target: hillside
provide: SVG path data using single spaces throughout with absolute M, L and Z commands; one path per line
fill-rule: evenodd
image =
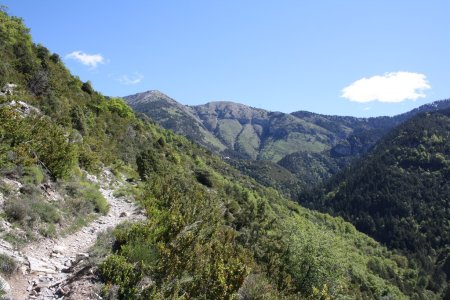
M 214 135 L 209 132 L 190 108 L 179 103 L 159 91 L 151 91 L 126 97 L 127 102 L 133 109 L 150 117 L 160 125 L 167 129 L 172 129 L 175 133 L 182 134 L 195 141 L 201 141 L 200 144 L 217 151 L 223 151 L 225 147 Z
M 422 277 L 420 270 L 405 257 L 388 250 L 341 219 L 308 210 L 282 197 L 274 190 L 262 186 L 223 162 L 220 158 L 184 138 L 157 126 L 146 118 L 139 119 L 121 99 L 105 97 L 94 90 L 89 82 L 82 82 L 65 68 L 58 55 L 41 45 L 35 45 L 21 19 L 9 16 L 0 9 L 0 83 L 10 82 L 18 86 L 14 90 L 0 97 L 0 216 L 2 227 L 0 242 L 9 250 L 0 254 L 0 276 L 15 284 L 35 275 L 31 290 L 21 287 L 32 299 L 51 297 L 73 299 L 102 296 L 107 299 L 309 299 L 354 298 L 434 299 L 437 295 L 420 284 Z M 136 202 L 145 213 L 146 220 L 123 224 L 112 230 L 100 233 L 96 245 L 87 253 L 81 253 L 63 269 L 35 268 L 33 259 L 19 255 L 18 249 L 42 249 L 28 247 L 31 243 L 57 245 L 59 240 L 74 236 L 79 230 L 95 234 L 94 222 L 101 223 L 103 214 L 118 213 L 105 198 L 111 196 L 123 202 Z M 69 280 L 54 282 L 54 272 L 70 272 Z M 109 174 L 113 189 L 105 194 L 101 187 L 107 185 L 101 174 Z M 39 254 L 46 259 L 59 256 L 61 250 L 53 249 Z M 78 294 L 80 285 L 89 291 L 89 297 L 85 290 Z
M 125 97 L 128 104 L 136 111 L 145 114 L 162 126 L 186 137 L 226 157 L 238 160 L 233 162 L 240 170 L 255 178 L 261 178 L 252 169 L 244 166 L 252 164 L 251 160 L 264 160 L 272 163 L 272 168 L 279 168 L 276 163 L 291 173 L 289 181 L 304 185 L 316 184 L 328 178 L 350 163 L 354 159 L 365 153 L 383 136 L 391 129 L 420 112 L 429 111 L 450 107 L 450 100 L 437 101 L 432 104 L 425 105 L 410 112 L 393 117 L 360 118 L 322 115 L 304 111 L 300 111 L 289 114 L 278 112 L 271 112 L 231 102 L 215 102 L 194 106 L 184 106 L 156 90 Z M 285 180 L 280 182 L 276 181 L 270 186 L 279 187 L 289 195 L 295 197 L 298 189 L 294 189 Z M 271 173 L 265 173 L 263 177 L 269 178 Z M 260 183 L 269 184 L 266 179 Z
M 303 113 L 286 114 L 278 112 L 271 112 L 231 102 L 215 102 L 191 107 L 183 105 L 156 91 L 147 92 L 125 97 L 126 102 L 135 110 L 146 114 L 165 128 L 171 129 L 192 139 L 202 145 L 211 147 L 212 145 L 205 133 L 205 129 L 217 139 L 222 145 L 220 152 L 226 149 L 225 154 L 233 157 L 251 159 L 260 159 L 276 162 L 285 156 L 295 152 L 302 151 L 317 153 L 330 149 L 353 132 L 353 127 L 371 128 L 365 121 L 356 118 L 336 117 L 323 116 L 309 113 L 307 117 L 300 115 Z M 194 122 L 196 130 L 192 130 Z M 169 110 L 173 114 L 168 114 Z
M 304 195 L 300 202 L 306 206 L 341 217 L 353 223 L 356 227 L 392 249 L 399 249 L 416 259 L 430 275 L 422 284 L 440 293 L 447 285 L 450 277 L 449 268 L 450 258 L 448 251 L 450 244 L 450 164 L 450 109 L 435 112 L 419 114 L 392 131 L 381 141 L 369 155 L 329 181 L 320 189 Z

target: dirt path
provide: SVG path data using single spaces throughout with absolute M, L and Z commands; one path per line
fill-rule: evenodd
M 44 239 L 29 245 L 22 250 L 23 255 L 28 264 L 24 274 L 17 275 L 10 280 L 14 300 L 31 299 L 58 299 L 68 292 L 60 289 L 73 275 L 73 267 L 79 262 L 88 256 L 87 251 L 95 242 L 98 234 L 110 227 L 114 227 L 124 221 L 135 221 L 144 219 L 144 216 L 136 206 L 123 197 L 117 198 L 113 196 L 114 189 L 105 186 L 101 190 L 102 194 L 107 200 L 110 206 L 108 214 L 100 217 L 79 231 L 63 238 L 53 239 Z M 81 299 L 88 299 L 83 296 Z

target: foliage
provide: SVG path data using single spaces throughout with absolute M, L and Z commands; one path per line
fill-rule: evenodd
M 59 213 L 55 207 L 49 204 L 44 202 L 33 195 L 22 194 L 21 198 L 15 198 L 17 197 L 9 198 L 5 205 L 5 213 L 8 220 L 12 222 L 18 222 L 23 224 L 31 228 L 37 222 L 42 221 L 46 223 L 56 223 L 60 221 L 61 217 Z
M 98 186 L 88 182 L 74 180 L 74 181 L 68 183 L 65 187 L 65 189 L 69 197 L 68 201 L 71 209 L 74 214 L 85 214 L 89 213 L 93 210 L 98 213 L 106 215 L 109 209 L 108 203 L 102 194 L 99 190 Z
M 11 205 L 9 219 L 25 226 L 38 225 L 43 235 L 52 235 L 52 228 L 59 217 L 64 220 L 71 219 L 75 227 L 84 225 L 95 212 L 106 213 L 107 207 L 98 187 L 82 180 L 80 168 L 94 173 L 110 165 L 119 176 L 120 170 L 132 170 L 129 174 L 139 174 L 141 180 L 132 192 L 145 210 L 148 218 L 145 222 L 119 227 L 106 245 L 99 256 L 109 255 L 100 263 L 99 273 L 105 283 L 105 295 L 116 295 L 122 299 L 162 299 L 237 299 L 240 293 L 249 297 L 260 291 L 268 297 L 284 299 L 311 298 L 391 298 L 400 299 L 435 294 L 419 281 L 419 270 L 405 258 L 387 250 L 341 219 L 309 211 L 285 199 L 273 189 L 265 188 L 237 171 L 206 150 L 171 132 L 160 128 L 147 118 L 138 118 L 121 100 L 106 98 L 94 90 L 89 82 L 84 83 L 70 74 L 57 56 L 41 45 L 35 45 L 22 21 L 0 11 L 0 81 L 19 84 L 18 92 L 3 99 L 0 109 L 0 167 L 2 172 L 14 168 L 27 170 L 27 185 L 22 188 L 19 197 L 8 196 L 7 206 Z M 267 156 L 276 157 L 289 146 L 307 141 L 310 134 L 316 134 L 310 150 L 318 153 L 331 139 L 326 128 L 300 121 L 290 122 L 293 117 L 284 115 L 277 119 L 277 125 Z M 64 197 L 58 204 L 42 201 L 37 192 L 41 175 L 38 170 L 55 180 Z M 243 139 L 253 138 L 252 132 L 263 134 L 262 123 L 246 130 Z M 35 108 L 29 113 L 11 104 L 11 100 L 20 100 Z M 290 136 L 282 127 L 287 123 L 298 132 Z M 254 139 L 249 147 L 240 146 L 250 152 L 258 142 Z M 267 284 L 264 288 L 255 282 L 255 277 Z M 210 134 L 210 143 L 221 149 Z M 442 164 L 442 157 L 435 156 L 436 163 Z M 166 113 L 176 115 L 170 108 Z M 188 119 L 180 118 L 181 125 Z
M 12 163 L 30 166 L 34 163 L 38 163 L 48 170 L 52 175 L 58 178 L 67 177 L 70 173 L 74 165 L 76 158 L 76 150 L 74 146 L 67 142 L 64 131 L 60 128 L 54 125 L 48 118 L 37 115 L 33 115 L 29 117 L 23 117 L 13 108 L 6 106 L 0 107 L 0 117 L 3 121 L 0 125 L 0 135 L 2 143 L 6 147 L 5 151 L 11 151 L 15 153 Z M 0 164 L 7 164 L 5 160 Z
M 366 153 L 390 130 L 421 111 L 433 111 L 450 106 L 450 100 L 437 101 L 432 104 L 422 106 L 408 113 L 393 117 L 361 118 L 323 115 L 302 111 L 287 114 L 278 112 L 271 112 L 231 102 L 214 102 L 191 107 L 186 107 L 158 91 L 150 91 L 125 97 L 126 101 L 138 112 L 144 114 L 165 128 L 187 137 L 191 140 L 210 149 L 226 158 L 231 164 L 260 183 L 277 189 L 294 199 L 305 186 L 317 185 L 326 180 Z M 279 164 L 286 169 L 277 168 L 268 163 Z
M 442 262 L 447 254 L 450 241 L 450 211 L 448 206 L 450 191 L 450 147 L 449 138 L 450 110 L 436 112 L 419 115 L 396 129 L 380 142 L 370 155 L 327 183 L 319 190 L 314 190 L 309 194 L 303 196 L 301 202 L 311 207 L 342 216 L 353 223 L 359 229 L 392 248 L 402 250 L 415 260 L 425 271 L 421 276 L 422 285 L 441 295 L 447 284 L 445 280 L 446 275 L 441 268 Z M 379 269 L 373 260 L 370 267 Z
M 12 258 L 4 254 L 0 253 L 0 274 L 2 274 L 8 276 L 12 275 L 17 269 L 18 267 L 17 262 Z
M 268 161 L 259 160 L 259 161 L 254 160 L 232 159 L 225 160 L 231 165 L 243 173 L 255 179 L 257 182 L 266 186 L 275 188 L 288 198 L 292 199 L 296 199 L 301 191 L 305 189 L 304 182 L 311 183 L 304 179 L 300 180 L 288 169 L 278 164 Z
M 113 113 L 117 113 L 121 118 L 130 118 L 134 116 L 134 112 L 133 111 L 122 99 L 118 98 L 111 98 L 101 104 L 100 108 L 102 109 L 106 109 Z

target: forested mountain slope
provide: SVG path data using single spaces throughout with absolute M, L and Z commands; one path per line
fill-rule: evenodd
M 287 170 L 291 173 L 289 180 L 262 180 L 261 183 L 277 188 L 292 196 L 296 195 L 299 189 L 295 187 L 319 183 L 336 173 L 356 158 L 367 152 L 375 143 L 391 129 L 419 112 L 435 110 L 450 107 L 450 100 L 437 101 L 432 104 L 425 105 L 408 113 L 393 117 L 361 118 L 322 115 L 304 111 L 300 111 L 289 114 L 278 112 L 271 112 L 231 102 L 215 102 L 194 106 L 186 106 L 179 103 L 158 91 L 149 91 L 125 97 L 126 100 L 134 110 L 145 114 L 162 126 L 186 137 L 220 154 L 245 173 L 257 179 L 271 177 L 270 173 L 255 173 L 254 169 L 258 169 L 258 163 L 252 160 L 265 160 L 269 170 L 280 169 L 275 163 L 286 169 L 282 172 L 288 175 Z
M 85 180 L 89 173 L 97 174 L 106 168 L 129 185 L 119 192 L 121 196 L 136 200 L 146 212 L 147 220 L 133 224 L 125 224 L 100 241 L 90 257 L 92 281 L 102 286 L 100 292 L 104 298 L 133 299 L 305 299 L 353 298 L 374 299 L 434 299 L 437 294 L 425 288 L 420 269 L 403 256 L 388 250 L 341 219 L 308 210 L 282 197 L 273 189 L 264 187 L 231 167 L 209 151 L 136 115 L 121 99 L 104 97 L 93 89 L 89 82 L 83 82 L 69 73 L 58 56 L 41 45 L 35 45 L 22 21 L 0 10 L 0 83 L 10 82 L 17 85 L 13 92 L 0 96 L 0 187 L 1 222 L 23 232 L 23 244 L 46 236 L 57 240 L 64 232 L 59 229 L 70 216 L 86 212 L 86 223 L 108 210 L 98 193 L 98 187 L 90 185 Z M 2 254 L 0 272 L 4 278 L 14 274 L 13 259 Z M 53 185 L 63 192 L 57 202 L 38 195 Z M 10 182 L 18 182 L 24 187 L 12 193 Z M 0 240 L 12 241 L 2 230 Z M 41 227 L 48 229 L 53 225 L 54 231 L 37 230 Z M 83 223 L 71 229 L 79 230 Z
M 420 114 L 396 128 L 377 144 L 374 150 L 367 156 L 342 173 L 328 181 L 324 186 L 302 196 L 301 203 L 307 206 L 321 211 L 340 216 L 353 223 L 356 227 L 392 249 L 400 249 L 416 259 L 431 276 L 421 284 L 436 291 L 443 289 L 450 277 L 450 258 L 449 254 L 450 238 L 450 109 Z

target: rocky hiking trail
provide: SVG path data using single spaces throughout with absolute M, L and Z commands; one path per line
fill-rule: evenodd
M 117 198 L 113 194 L 115 189 L 108 186 L 114 185 L 109 177 L 107 184 L 100 184 L 102 193 L 109 203 L 110 208 L 108 214 L 100 217 L 73 234 L 60 238 L 53 239 L 49 238 L 40 240 L 28 245 L 19 252 L 23 259 L 23 265 L 17 275 L 11 278 L 9 282 L 14 300 L 31 299 L 102 299 L 94 293 L 89 279 L 95 276 L 88 270 L 79 269 L 80 262 L 89 257 L 88 251 L 94 244 L 99 233 L 124 221 L 136 221 L 145 219 L 143 212 L 133 203 L 124 197 Z

